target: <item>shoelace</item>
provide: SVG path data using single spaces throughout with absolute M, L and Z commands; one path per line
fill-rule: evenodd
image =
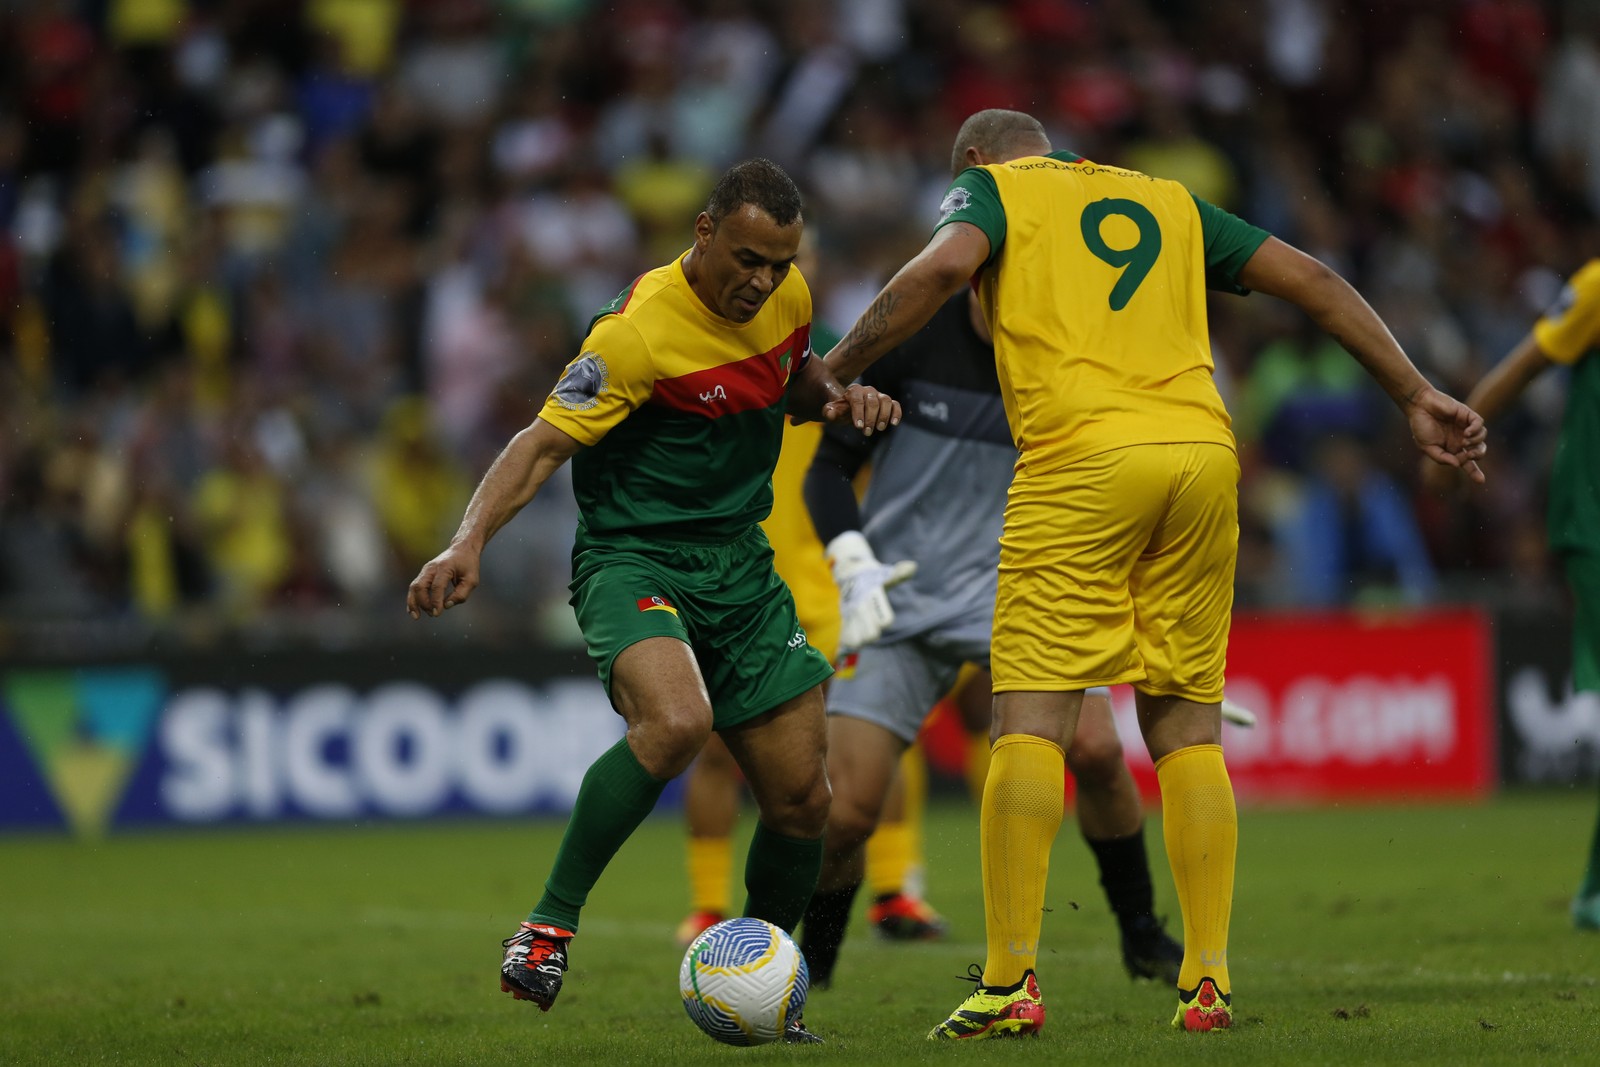
M 564 957 L 561 944 L 531 929 L 523 929 L 517 934 L 502 941 L 502 945 L 504 949 L 523 948 L 525 963 L 530 966 L 543 962 L 552 956 L 560 954 Z
M 958 979 L 972 982 L 977 986 L 981 987 L 983 983 L 983 964 L 975 963 L 970 964 L 966 975 L 957 975 Z

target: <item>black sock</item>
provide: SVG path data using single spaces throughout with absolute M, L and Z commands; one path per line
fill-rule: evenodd
M 825 987 L 829 984 L 846 932 L 854 899 L 860 887 L 860 882 L 835 890 L 815 893 L 806 909 L 801 930 L 800 949 L 806 960 L 812 985 L 816 987 Z
M 1153 889 L 1141 826 L 1134 834 L 1123 837 L 1099 840 L 1085 839 L 1096 857 L 1100 872 L 1100 880 L 1110 906 L 1121 928 L 1126 930 L 1130 923 L 1153 916 Z

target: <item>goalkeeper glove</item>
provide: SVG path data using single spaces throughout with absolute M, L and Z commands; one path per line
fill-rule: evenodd
M 1220 710 L 1223 720 L 1247 728 L 1253 728 L 1257 722 L 1257 717 L 1252 711 L 1240 705 L 1236 704 L 1225 697 L 1221 700 Z
M 859 531 L 847 531 L 833 539 L 826 547 L 826 555 L 835 581 L 839 588 L 841 620 L 840 646 L 842 651 L 856 650 L 875 641 L 893 621 L 894 614 L 888 600 L 886 590 L 912 577 L 918 568 L 914 561 L 903 561 L 890 565 L 879 563 L 866 539 Z

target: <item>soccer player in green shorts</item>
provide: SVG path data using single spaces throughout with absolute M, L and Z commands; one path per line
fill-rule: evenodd
M 1488 421 L 1499 415 L 1541 372 L 1556 364 L 1572 367 L 1565 414 L 1550 479 L 1547 525 L 1551 548 L 1562 560 L 1576 606 L 1573 640 L 1572 684 L 1576 691 L 1600 692 L 1600 311 L 1600 259 L 1591 259 L 1572 276 L 1556 304 L 1537 320 L 1531 332 L 1480 382 L 1466 402 Z M 1600 931 L 1600 827 L 1596 827 L 1584 876 L 1570 909 L 1576 928 Z M 1428 467 L 1424 473 L 1432 483 L 1451 479 L 1451 471 Z
M 745 866 L 746 913 L 791 931 L 800 920 L 818 877 L 830 793 L 825 771 L 826 730 L 820 685 L 832 672 L 826 658 L 809 644 L 759 523 L 772 507 L 771 481 L 786 415 L 852 422 L 866 434 L 899 422 L 899 404 L 870 386 L 842 388 L 810 352 L 811 296 L 800 271 L 791 269 L 803 229 L 799 191 L 780 167 L 759 158 L 735 166 L 720 179 L 695 223 L 695 244 L 677 260 L 644 274 L 602 310 L 534 422 L 515 436 L 484 476 L 448 549 L 424 566 L 407 592 L 409 614 L 434 616 L 466 600 L 479 582 L 479 559 L 487 542 L 569 458 L 580 516 L 574 549 L 571 603 L 612 704 L 627 724 L 626 736 L 588 768 L 542 896 L 518 931 L 504 943 L 502 989 L 547 1011 L 560 991 L 581 909 L 608 861 L 654 806 L 666 783 L 686 768 L 715 729 L 745 773 L 760 814 Z M 792 1019 L 787 1040 L 817 1040 Z

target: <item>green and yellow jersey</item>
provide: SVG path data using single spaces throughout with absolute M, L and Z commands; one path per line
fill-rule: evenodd
M 1196 198 L 1179 184 L 1060 152 L 968 169 L 958 176 L 945 197 L 939 226 L 965 221 L 982 229 L 990 241 L 991 255 L 978 277 L 978 294 L 990 327 L 1008 420 L 1021 455 L 1019 471 L 1049 471 L 1110 449 L 1149 443 L 1210 442 L 1235 447 L 1230 421 L 1214 383 L 1205 303 L 1207 286 L 1241 293 L 1236 274 L 1269 234 Z
M 781 448 L 787 385 L 809 356 L 811 294 L 799 270 L 792 270 L 749 323 L 734 323 L 708 308 L 691 289 L 679 259 L 645 274 L 597 314 L 577 358 L 569 364 L 539 415 L 586 446 L 572 460 L 574 490 L 580 513 L 579 540 L 626 535 L 680 542 L 717 543 L 733 540 L 768 515 L 772 505 L 771 476 Z
M 1573 367 L 1565 415 L 1551 475 L 1548 522 L 1551 547 L 1560 552 L 1600 553 L 1600 258 L 1587 262 L 1569 281 L 1557 303 L 1536 322 L 1533 335 L 1541 351 L 1553 361 Z

